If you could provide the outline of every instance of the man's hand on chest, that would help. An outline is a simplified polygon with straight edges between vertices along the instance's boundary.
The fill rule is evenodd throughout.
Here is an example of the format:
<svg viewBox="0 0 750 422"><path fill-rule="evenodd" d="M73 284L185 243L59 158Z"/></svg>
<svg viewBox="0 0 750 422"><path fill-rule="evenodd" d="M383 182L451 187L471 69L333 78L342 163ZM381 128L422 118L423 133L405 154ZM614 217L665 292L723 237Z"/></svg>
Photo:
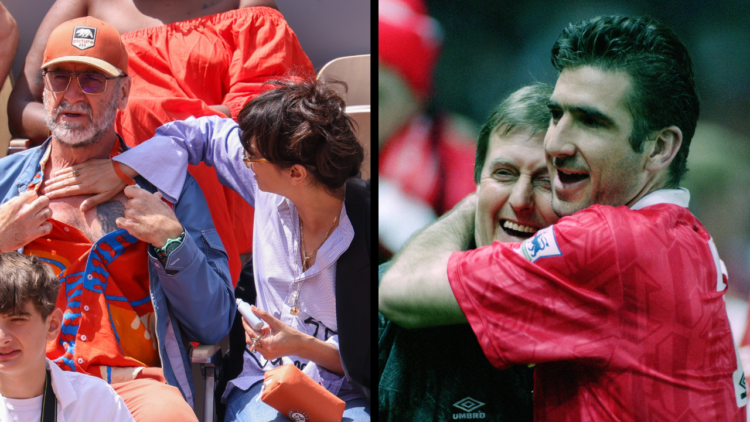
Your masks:
<svg viewBox="0 0 750 422"><path fill-rule="evenodd" d="M111 200L85 212L81 212L80 205L89 195L82 195L64 198L60 198L51 200L50 208L53 210L52 218L75 228L80 231L93 243L108 233L118 230L116 223L117 218L122 217L127 201L127 197L121 193Z"/></svg>

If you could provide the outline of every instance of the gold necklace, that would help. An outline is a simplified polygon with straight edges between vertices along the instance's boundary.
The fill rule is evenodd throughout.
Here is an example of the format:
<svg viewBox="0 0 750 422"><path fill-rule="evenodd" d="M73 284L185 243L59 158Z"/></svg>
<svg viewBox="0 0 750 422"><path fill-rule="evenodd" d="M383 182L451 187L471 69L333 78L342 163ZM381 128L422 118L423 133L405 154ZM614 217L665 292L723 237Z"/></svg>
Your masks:
<svg viewBox="0 0 750 422"><path fill-rule="evenodd" d="M313 257L325 242L338 221L339 215L336 215L331 226L326 233L323 240L319 246L308 255L305 253L305 247L303 225L301 218L300 219L298 214L299 221L301 244L300 250L302 262L302 269L303 273L307 268L307 261ZM302 284L304 280L297 282L297 289L292 293L293 305L290 311L291 315L296 315L300 312L297 304Z"/></svg>

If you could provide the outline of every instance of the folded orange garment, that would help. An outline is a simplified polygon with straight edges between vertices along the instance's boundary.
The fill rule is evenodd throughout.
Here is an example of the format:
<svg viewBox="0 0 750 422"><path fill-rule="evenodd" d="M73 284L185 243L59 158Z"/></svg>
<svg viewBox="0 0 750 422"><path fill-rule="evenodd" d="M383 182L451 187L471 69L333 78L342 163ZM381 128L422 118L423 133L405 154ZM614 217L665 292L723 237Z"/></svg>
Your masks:
<svg viewBox="0 0 750 422"><path fill-rule="evenodd" d="M292 364L287 364L266 372L261 400L271 406L291 420L297 422L341 422L346 403L318 384Z"/></svg>
<svg viewBox="0 0 750 422"><path fill-rule="evenodd" d="M305 54L295 34L278 11L267 7L248 7L218 14L125 33L121 36L129 55L128 75L133 79L126 110L118 112L116 129L130 147L135 146L152 137L159 126L171 121L185 119L192 116L222 115L209 106L226 105L234 118L248 100L262 92L264 82L293 73L302 76L314 76L313 66ZM220 185L214 169L203 165L190 166L190 170L204 193L215 225L230 258L229 265L233 283L236 284L241 270L239 254L252 251L252 229L254 209L235 193Z"/></svg>

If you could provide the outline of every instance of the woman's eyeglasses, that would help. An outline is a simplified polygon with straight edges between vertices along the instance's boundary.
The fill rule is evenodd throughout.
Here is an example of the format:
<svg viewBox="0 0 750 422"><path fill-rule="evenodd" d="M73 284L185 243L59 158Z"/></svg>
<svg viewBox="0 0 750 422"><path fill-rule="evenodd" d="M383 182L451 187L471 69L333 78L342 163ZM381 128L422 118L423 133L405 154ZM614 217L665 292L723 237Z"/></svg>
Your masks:
<svg viewBox="0 0 750 422"><path fill-rule="evenodd" d="M52 71L47 71L43 73L46 88L55 93L60 93L64 92L68 89L72 78L76 78L81 89L85 93L89 95L95 95L103 93L107 87L107 81L111 79L117 79L123 77L124 75L109 78L102 74L85 72L84 73L76 72Z"/></svg>
<svg viewBox="0 0 750 422"><path fill-rule="evenodd" d="M255 157L251 156L247 150L244 150L244 155L243 160L247 168L251 167L252 163L266 163L270 162L266 159L261 157Z"/></svg>
<svg viewBox="0 0 750 422"><path fill-rule="evenodd" d="M252 163L269 163L269 160L264 158L251 156L247 150L243 150L244 154L243 160L247 168L251 168ZM312 165L308 165L302 164L309 169L315 171L316 167Z"/></svg>

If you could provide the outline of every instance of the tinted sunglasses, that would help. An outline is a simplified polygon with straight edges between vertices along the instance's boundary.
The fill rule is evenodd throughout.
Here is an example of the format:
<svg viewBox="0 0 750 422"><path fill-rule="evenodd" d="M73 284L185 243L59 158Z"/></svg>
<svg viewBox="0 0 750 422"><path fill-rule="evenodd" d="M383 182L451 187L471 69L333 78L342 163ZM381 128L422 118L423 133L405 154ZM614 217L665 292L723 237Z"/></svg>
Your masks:
<svg viewBox="0 0 750 422"><path fill-rule="evenodd" d="M99 73L54 71L45 71L43 74L46 88L55 93L60 93L65 92L69 88L70 82L73 77L77 79L80 89L85 93L89 95L95 95L103 93L106 89L108 80L121 78L126 75L122 75L117 77L107 77Z"/></svg>

